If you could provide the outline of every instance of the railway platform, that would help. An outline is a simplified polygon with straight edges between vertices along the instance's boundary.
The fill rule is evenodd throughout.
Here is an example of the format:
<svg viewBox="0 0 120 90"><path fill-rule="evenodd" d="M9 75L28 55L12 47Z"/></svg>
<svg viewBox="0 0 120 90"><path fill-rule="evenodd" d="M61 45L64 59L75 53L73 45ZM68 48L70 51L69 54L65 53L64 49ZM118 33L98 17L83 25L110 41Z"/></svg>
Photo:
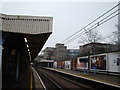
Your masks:
<svg viewBox="0 0 120 90"><path fill-rule="evenodd" d="M96 73L94 76L94 73L83 74L85 73L84 72L78 71L69 70L65 69L53 68L45 68L47 69L55 71L60 72L67 74L68 74L76 76L87 79L93 81L102 83L117 87L119 87L120 89L120 76L118 75L112 75L106 74Z"/></svg>
<svg viewBox="0 0 120 90"><path fill-rule="evenodd" d="M13 88L21 89L24 88L22 89L33 90L40 90L38 89L44 90L45 86L44 88L44 84L43 82L38 74L38 72L36 72L35 68L30 66L30 68L29 66L27 70L26 68L26 72L20 77L19 81L14 83L8 84L7 83L3 85L7 85L5 86L8 87L12 89ZM75 76L76 77L78 77L90 80L90 81L99 82L111 85L111 86L120 87L120 77L116 75L99 74L97 73L95 76L94 73L84 74L84 72L69 70L64 69L52 68L44 67L45 69L59 72Z"/></svg>
<svg viewBox="0 0 120 90"><path fill-rule="evenodd" d="M27 90L25 89L30 90L35 90L39 89L37 90L41 89L42 90L42 88L44 88L42 84L42 81L39 76L35 69L32 67L30 66L26 68L24 72L20 75L19 74L19 79L16 81L14 77L10 77L8 78L7 76L3 76L4 79L2 83L2 90L10 90L8 89L13 90L19 89L17 90L21 89L19 90L23 89Z"/></svg>
<svg viewBox="0 0 120 90"><path fill-rule="evenodd" d="M35 88L35 90L39 89L43 89L44 87L43 83L41 79L36 71L33 67L31 67L32 71L32 90L34 90Z"/></svg>
<svg viewBox="0 0 120 90"><path fill-rule="evenodd" d="M13 77L8 77L4 75L3 76L2 86L2 90L16 89L30 89L32 85L32 74L31 67L27 67L23 73L18 75L20 76L19 77L17 81L14 75L14 77L12 76Z"/></svg>

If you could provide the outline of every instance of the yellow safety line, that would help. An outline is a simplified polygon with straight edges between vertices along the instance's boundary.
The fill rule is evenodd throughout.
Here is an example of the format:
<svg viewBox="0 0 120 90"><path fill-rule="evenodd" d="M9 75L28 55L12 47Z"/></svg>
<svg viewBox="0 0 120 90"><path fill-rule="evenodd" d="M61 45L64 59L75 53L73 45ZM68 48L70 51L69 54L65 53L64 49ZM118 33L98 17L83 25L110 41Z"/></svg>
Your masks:
<svg viewBox="0 0 120 90"><path fill-rule="evenodd" d="M32 70L31 72L31 76L30 80L31 78L30 83L30 90L32 90Z"/></svg>

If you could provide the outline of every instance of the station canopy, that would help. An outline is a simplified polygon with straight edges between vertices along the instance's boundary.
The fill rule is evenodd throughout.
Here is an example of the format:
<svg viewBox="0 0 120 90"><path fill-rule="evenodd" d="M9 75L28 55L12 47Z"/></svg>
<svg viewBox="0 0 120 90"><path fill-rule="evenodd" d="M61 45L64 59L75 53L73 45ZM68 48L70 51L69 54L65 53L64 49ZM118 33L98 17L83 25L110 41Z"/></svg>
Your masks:
<svg viewBox="0 0 120 90"><path fill-rule="evenodd" d="M14 48L16 47L12 47L10 44L11 44L15 43L14 44L20 48L18 49L22 49L26 52L29 52L30 54L31 60L35 60L34 59L38 54L44 45L48 38L52 32L52 28L53 18L51 17L32 16L13 15L10 15L0 14L0 29L2 32L2 36L3 42L6 42L5 46L8 47L10 47ZM7 44L9 43L9 45Z"/></svg>

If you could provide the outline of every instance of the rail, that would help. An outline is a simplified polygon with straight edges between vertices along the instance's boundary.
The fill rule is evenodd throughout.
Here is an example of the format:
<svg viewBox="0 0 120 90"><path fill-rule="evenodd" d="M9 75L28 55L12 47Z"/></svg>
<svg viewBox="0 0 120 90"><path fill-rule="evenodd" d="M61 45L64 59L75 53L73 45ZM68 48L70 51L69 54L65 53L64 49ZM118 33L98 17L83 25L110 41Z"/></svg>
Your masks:
<svg viewBox="0 0 120 90"><path fill-rule="evenodd" d="M117 89L115 90L120 89L120 86L115 85L103 82L102 82L88 78L82 77L83 76L78 76L73 74L67 73L60 71L50 69L46 68L43 69L45 69L60 75L61 76L62 76L69 79L76 81L74 82L83 83L81 84L86 85L92 87L96 89L107 89L105 88L113 89Z"/></svg>

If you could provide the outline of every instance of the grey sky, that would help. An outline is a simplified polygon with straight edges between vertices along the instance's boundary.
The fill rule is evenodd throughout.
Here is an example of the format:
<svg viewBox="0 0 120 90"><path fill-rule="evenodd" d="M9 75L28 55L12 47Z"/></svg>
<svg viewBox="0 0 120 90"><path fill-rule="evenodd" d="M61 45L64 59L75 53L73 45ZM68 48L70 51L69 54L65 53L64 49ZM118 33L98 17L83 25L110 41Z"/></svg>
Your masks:
<svg viewBox="0 0 120 90"><path fill-rule="evenodd" d="M75 3L67 2L57 2L51 3L53 2L46 3L38 2L27 2L29 3L23 2L24 3L20 2L15 3L13 2L9 2L5 3L2 3L2 10L0 9L1 10L0 13L10 14L21 15L27 15L44 16L50 16L54 18L53 27L53 32L52 34L46 43L43 49L46 47L53 46L57 43L61 42L68 37L85 26L86 25L98 17L105 12L110 9L118 3L116 2L73 2ZM116 29L115 26L116 23L117 25L117 17L109 21L109 23L107 23L98 28L101 34L106 35L110 33ZM79 44L77 40L76 41L68 44L69 45L65 44L69 47L67 48L76 48L80 45Z"/></svg>

